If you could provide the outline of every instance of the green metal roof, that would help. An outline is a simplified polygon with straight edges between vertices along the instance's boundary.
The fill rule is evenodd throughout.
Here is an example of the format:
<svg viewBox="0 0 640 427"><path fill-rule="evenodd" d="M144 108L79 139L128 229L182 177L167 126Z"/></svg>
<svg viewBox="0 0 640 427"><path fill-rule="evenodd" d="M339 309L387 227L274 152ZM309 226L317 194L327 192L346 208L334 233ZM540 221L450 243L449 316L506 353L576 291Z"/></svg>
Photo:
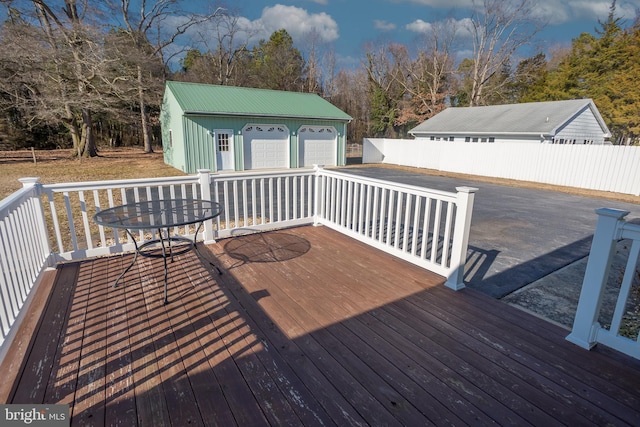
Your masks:
<svg viewBox="0 0 640 427"><path fill-rule="evenodd" d="M352 118L329 102L315 94L271 90L251 88L168 81L165 88L173 94L185 114L262 116L274 117L328 119L344 121L350 121Z"/></svg>

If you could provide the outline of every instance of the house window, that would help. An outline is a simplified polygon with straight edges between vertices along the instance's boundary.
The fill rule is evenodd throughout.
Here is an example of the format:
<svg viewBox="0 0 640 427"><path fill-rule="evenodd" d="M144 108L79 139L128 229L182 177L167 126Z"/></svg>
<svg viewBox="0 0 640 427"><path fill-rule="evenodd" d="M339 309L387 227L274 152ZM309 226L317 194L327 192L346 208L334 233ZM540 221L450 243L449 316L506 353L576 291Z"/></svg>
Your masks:
<svg viewBox="0 0 640 427"><path fill-rule="evenodd" d="M229 142L229 134L225 133L219 133L215 136L217 136L217 148L219 152L228 152L230 151Z"/></svg>
<svg viewBox="0 0 640 427"><path fill-rule="evenodd" d="M433 137L432 135L430 138L431 141L434 141L435 139L434 135Z"/></svg>
<svg viewBox="0 0 640 427"><path fill-rule="evenodd" d="M487 139L488 138L485 137L481 138L481 142L484 143L488 142L487 141Z"/></svg>
<svg viewBox="0 0 640 427"><path fill-rule="evenodd" d="M465 142L471 142L471 138L469 137L465 137Z"/></svg>
<svg viewBox="0 0 640 427"><path fill-rule="evenodd" d="M449 139L449 141L453 142L455 138L452 136L450 136Z"/></svg>
<svg viewBox="0 0 640 427"><path fill-rule="evenodd" d="M477 137L473 137L475 138L472 138L472 142L477 143L478 142L478 138Z"/></svg>

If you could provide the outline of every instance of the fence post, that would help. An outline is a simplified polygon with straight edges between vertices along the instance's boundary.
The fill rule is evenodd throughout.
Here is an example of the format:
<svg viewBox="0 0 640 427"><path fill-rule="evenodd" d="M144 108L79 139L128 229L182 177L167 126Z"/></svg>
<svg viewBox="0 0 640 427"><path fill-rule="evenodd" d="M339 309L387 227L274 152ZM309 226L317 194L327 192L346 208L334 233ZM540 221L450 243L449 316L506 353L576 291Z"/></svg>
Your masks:
<svg viewBox="0 0 640 427"><path fill-rule="evenodd" d="M456 214L449 271L450 271L445 286L455 290L459 290L465 287L463 279L464 277L464 269L467 256L467 251L475 194L479 189L471 187L456 187L457 193L456 210Z"/></svg>
<svg viewBox="0 0 640 427"><path fill-rule="evenodd" d="M210 170L206 169L197 169L200 188L200 197L204 200L211 201ZM203 239L205 244L215 243L215 237L213 231L213 220L211 219L204 222L204 232Z"/></svg>
<svg viewBox="0 0 640 427"><path fill-rule="evenodd" d="M597 333L600 327L598 320L604 292L617 241L620 236L620 225L623 219L630 212L609 208L600 208L595 211L599 216L590 251L572 331L565 339L585 349L591 349L597 342Z"/></svg>
<svg viewBox="0 0 640 427"><path fill-rule="evenodd" d="M323 170L323 166L315 164L313 166L315 171L314 176L315 183L314 184L315 192L313 212L313 226L319 226L320 210L322 205L322 201L324 196L323 191L321 173Z"/></svg>

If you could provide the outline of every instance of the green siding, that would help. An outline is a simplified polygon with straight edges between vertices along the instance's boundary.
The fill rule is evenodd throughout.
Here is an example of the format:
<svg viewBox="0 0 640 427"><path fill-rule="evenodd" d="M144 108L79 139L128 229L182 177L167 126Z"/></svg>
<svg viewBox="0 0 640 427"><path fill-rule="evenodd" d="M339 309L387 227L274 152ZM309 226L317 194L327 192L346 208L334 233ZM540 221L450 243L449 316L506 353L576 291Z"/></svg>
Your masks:
<svg viewBox="0 0 640 427"><path fill-rule="evenodd" d="M290 168L299 168L298 143L297 133L301 126L333 126L338 133L337 150L337 164L343 166L346 162L346 147L345 140L346 124L328 120L313 120L309 119L301 120L255 117L242 117L200 116L190 115L184 117L185 127L185 135L187 139L185 161L185 173L196 173L198 169L206 168L216 172L215 157L215 148L213 138L208 132L217 129L232 129L234 134L234 144L235 166L236 170L242 170L243 164L243 140L241 132L244 127L251 124L270 124L285 125L290 133L290 145L289 149L290 159Z"/></svg>
<svg viewBox="0 0 640 427"><path fill-rule="evenodd" d="M186 162L188 173L194 173L199 169L208 169L212 171L216 171L215 153L215 143L213 135L208 132L213 129L208 127L195 118L189 117L184 117L185 141L190 141L190 144L185 144L186 150Z"/></svg>
<svg viewBox="0 0 640 427"><path fill-rule="evenodd" d="M162 133L163 154L165 163L186 172L185 150L184 137L184 132L182 123L183 119L182 111L175 98L169 91L165 91L160 118Z"/></svg>

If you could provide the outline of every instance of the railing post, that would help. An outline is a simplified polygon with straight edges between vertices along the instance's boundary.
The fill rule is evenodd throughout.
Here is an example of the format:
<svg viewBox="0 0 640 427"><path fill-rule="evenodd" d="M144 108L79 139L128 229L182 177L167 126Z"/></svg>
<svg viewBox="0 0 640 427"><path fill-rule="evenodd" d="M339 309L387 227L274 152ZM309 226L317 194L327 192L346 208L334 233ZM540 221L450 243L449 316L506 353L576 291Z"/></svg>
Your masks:
<svg viewBox="0 0 640 427"><path fill-rule="evenodd" d="M47 257L47 266L52 267L58 261L55 259L55 255L51 250L46 222L44 214L44 209L41 198L42 188L39 177L24 177L17 180L22 183L23 188L33 188L34 192L34 197L32 198L35 204L35 213L37 216L37 223L39 228L38 232L33 235L38 235L42 246L47 252L47 254L43 254Z"/></svg>
<svg viewBox="0 0 640 427"><path fill-rule="evenodd" d="M313 212L313 226L319 226L320 211L322 204L322 200L324 200L324 191L323 187L321 183L322 182L321 173L324 168L320 165L314 164L313 167L315 172L314 177L315 182L314 184L315 192Z"/></svg>
<svg viewBox="0 0 640 427"><path fill-rule="evenodd" d="M211 195L210 174L210 170L206 169L198 169L198 176L200 187L200 196L203 200L212 201ZM213 230L213 219L210 219L204 222L204 232L203 239L205 244L215 243L215 238Z"/></svg>
<svg viewBox="0 0 640 427"><path fill-rule="evenodd" d="M585 349L590 349L596 344L597 332L600 327L598 320L604 292L617 242L620 236L620 225L629 211L606 208L600 208L595 211L599 216L590 251L572 331L565 339Z"/></svg>
<svg viewBox="0 0 640 427"><path fill-rule="evenodd" d="M479 188L467 187L456 187L457 192L456 213L451 255L451 259L449 267L450 272L444 285L454 290L459 290L465 287L464 282L464 269L467 256L467 251L475 194Z"/></svg>

